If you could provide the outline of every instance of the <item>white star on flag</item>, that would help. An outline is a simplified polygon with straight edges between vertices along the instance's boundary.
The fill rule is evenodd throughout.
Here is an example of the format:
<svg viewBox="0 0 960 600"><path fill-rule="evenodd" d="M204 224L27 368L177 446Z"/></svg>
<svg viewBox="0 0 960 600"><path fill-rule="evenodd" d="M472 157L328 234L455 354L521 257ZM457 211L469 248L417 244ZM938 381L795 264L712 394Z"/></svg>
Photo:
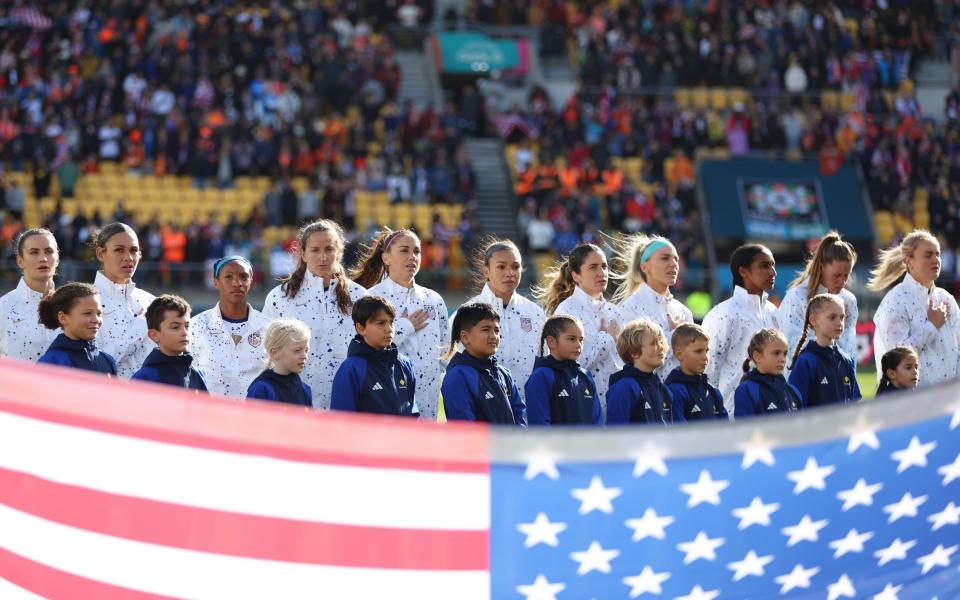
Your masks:
<svg viewBox="0 0 960 600"><path fill-rule="evenodd" d="M550 583L543 574L537 576L533 584L527 585L517 585L516 591L525 596L526 600L556 600L556 595L565 589L566 585L562 583Z"/></svg>
<svg viewBox="0 0 960 600"><path fill-rule="evenodd" d="M715 505L720 505L720 498L719 493L730 486L728 480L713 480L709 472L705 469L700 472L698 480L694 483L681 484L680 489L689 496L687 507L694 507L704 502Z"/></svg>
<svg viewBox="0 0 960 600"><path fill-rule="evenodd" d="M787 546L791 547L802 541L808 541L815 542L819 540L818 532L828 524L828 520L812 521L809 515L804 515L798 524L791 526L785 527L781 530L783 534L789 536Z"/></svg>
<svg viewBox="0 0 960 600"><path fill-rule="evenodd" d="M754 576L763 577L765 573L764 567L774 560L774 555L759 556L751 549L742 560L728 563L727 568L734 571L733 579L734 583L748 576Z"/></svg>
<svg viewBox="0 0 960 600"><path fill-rule="evenodd" d="M667 455L664 449L650 443L648 443L641 449L639 453L635 456L636 460L633 472L633 476L638 478L644 475L647 471L651 470L661 476L667 475L668 471L666 464L664 460Z"/></svg>
<svg viewBox="0 0 960 600"><path fill-rule="evenodd" d="M835 471L835 467L831 465L820 467L815 458L811 456L807 460L803 470L789 472L787 477L796 483L793 494L797 495L808 489L824 490L826 486L825 479Z"/></svg>
<svg viewBox="0 0 960 600"><path fill-rule="evenodd" d="M908 542L902 542L900 538L896 538L890 546L874 552L874 556L879 559L878 566L882 566L894 560L902 560L906 558L908 552L918 543L915 539Z"/></svg>
<svg viewBox="0 0 960 600"><path fill-rule="evenodd" d="M684 564L689 564L701 558L711 561L716 560L716 549L725 543L725 538L709 538L705 532L700 531L693 541L678 544L677 549L685 553Z"/></svg>
<svg viewBox="0 0 960 600"><path fill-rule="evenodd" d="M719 590L706 591L699 585L695 585L689 594L683 596L675 597L675 600L715 600L720 594Z"/></svg>
<svg viewBox="0 0 960 600"><path fill-rule="evenodd" d="M632 541L639 541L649 536L662 540L666 538L665 528L675 521L674 517L670 516L658 516L656 512L653 508L647 508L642 518L627 519L626 526L634 530Z"/></svg>
<svg viewBox="0 0 960 600"><path fill-rule="evenodd" d="M760 432L755 430L751 436L751 439L738 447L744 451L741 467L742 471L748 469L758 461L768 466L773 466L775 463L775 459L771 449L775 440L766 439Z"/></svg>
<svg viewBox="0 0 960 600"><path fill-rule="evenodd" d="M902 585L893 586L892 584L887 584L881 592L873 596L873 600L899 600L898 592L902 589Z"/></svg>
<svg viewBox="0 0 960 600"><path fill-rule="evenodd" d="M853 488L837 493L837 498L844 501L842 509L845 512L856 506L872 506L873 502L873 496L883 488L883 483L867 484L863 478L860 478Z"/></svg>
<svg viewBox="0 0 960 600"><path fill-rule="evenodd" d="M952 464L945 465L937 469L937 473L945 476L941 485L945 486L951 483L951 482L960 478L960 454L959 452Z"/></svg>
<svg viewBox="0 0 960 600"><path fill-rule="evenodd" d="M557 535L567 529L567 524L559 522L551 523L548 517L545 513L541 512L536 516L534 523L522 523L517 525L517 530L527 536L523 546L529 548L541 543L554 547L558 546L559 542Z"/></svg>
<svg viewBox="0 0 960 600"><path fill-rule="evenodd" d="M940 543L930 554L919 557L916 562L922 566L922 575L926 574L935 567L948 567L950 564L950 558L956 551L958 547L957 544L948 548L944 548Z"/></svg>
<svg viewBox="0 0 960 600"><path fill-rule="evenodd" d="M851 454L862 446L866 446L875 450L879 448L879 441L876 435L876 430L880 423L866 420L861 414L851 427L844 431L850 435L847 448L847 453Z"/></svg>
<svg viewBox="0 0 960 600"><path fill-rule="evenodd" d="M828 544L830 548L835 549L834 558L838 558L848 553L855 552L864 552L864 543L875 537L872 532L859 533L856 529L851 529L844 538L832 541Z"/></svg>
<svg viewBox="0 0 960 600"><path fill-rule="evenodd" d="M553 455L543 450L539 450L530 457L524 475L525 480L529 481L542 474L552 480L559 480L559 473L556 464L556 456Z"/></svg>
<svg viewBox="0 0 960 600"><path fill-rule="evenodd" d="M897 469L897 473L901 473L912 466L927 467L927 456L938 445L935 441L927 443L921 443L917 436L913 436L910 441L908 447L891 453L891 458L899 463Z"/></svg>
<svg viewBox="0 0 960 600"><path fill-rule="evenodd" d="M928 517L928 521L933 523L932 531L936 531L946 525L956 525L960 524L960 508L951 501L941 512L932 514Z"/></svg>
<svg viewBox="0 0 960 600"><path fill-rule="evenodd" d="M918 507L927 501L928 496L925 495L914 498L910 492L906 492L903 496L900 501L884 506L883 511L891 514L887 522L892 523L903 517L916 517L918 513Z"/></svg>
<svg viewBox="0 0 960 600"><path fill-rule="evenodd" d="M630 597L635 598L645 593L650 593L658 595L662 593L662 583L670 578L670 572L664 572L658 573L653 571L650 566L645 566L639 575L623 578L623 583L631 588Z"/></svg>
<svg viewBox="0 0 960 600"><path fill-rule="evenodd" d="M949 427L951 431L957 428L960 424L960 410L953 413Z"/></svg>
<svg viewBox="0 0 960 600"><path fill-rule="evenodd" d="M613 512L612 500L622 494L621 488L605 488L600 476L593 476L589 488L574 489L571 493L575 498L581 501L581 505L579 509L579 514L584 515L596 510L609 514Z"/></svg>
<svg viewBox="0 0 960 600"><path fill-rule="evenodd" d="M608 575L611 571L610 561L620 555L620 551L615 549L611 550L604 550L598 541L593 541L586 551L577 552L573 552L569 555L573 560L579 563L577 574L581 576L589 573L595 569Z"/></svg>
<svg viewBox="0 0 960 600"><path fill-rule="evenodd" d="M843 574L835 583L828 585L828 596L827 600L836 600L841 597L851 598L855 597L856 591L850 579L847 574Z"/></svg>
<svg viewBox="0 0 960 600"><path fill-rule="evenodd" d="M820 571L820 567L813 567L809 569L805 569L801 564L797 564L791 572L774 578L774 581L782 586L780 592L781 595L785 594L790 591L797 588L809 588L811 583L810 579Z"/></svg>
<svg viewBox="0 0 960 600"><path fill-rule="evenodd" d="M770 515L781 507L779 503L764 504L760 497L754 497L751 503L748 507L737 508L732 510L732 514L740 520L738 529L742 530L754 524L765 526L769 526L771 523Z"/></svg>

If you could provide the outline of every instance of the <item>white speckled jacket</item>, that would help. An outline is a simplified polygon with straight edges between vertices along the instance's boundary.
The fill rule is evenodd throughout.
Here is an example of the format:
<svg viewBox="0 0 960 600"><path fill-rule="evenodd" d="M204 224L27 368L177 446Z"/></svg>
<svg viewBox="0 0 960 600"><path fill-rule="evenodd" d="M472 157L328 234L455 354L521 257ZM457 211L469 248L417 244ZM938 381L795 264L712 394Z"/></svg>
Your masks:
<svg viewBox="0 0 960 600"><path fill-rule="evenodd" d="M58 334L59 330L50 330L39 323L38 305L44 294L32 290L22 278L17 287L0 298L0 356L4 356L34 362L45 352Z"/></svg>
<svg viewBox="0 0 960 600"><path fill-rule="evenodd" d="M156 346L148 337L145 312L155 297L150 293L138 288L135 283L123 284L115 284L98 270L95 278L94 285L100 293L103 310L103 323L96 338L96 343L99 349L111 355L116 360L119 377L128 379L141 368L145 359Z"/></svg>
<svg viewBox="0 0 960 600"><path fill-rule="evenodd" d="M264 303L263 314L268 320L279 318L297 319L305 323L313 334L308 361L302 376L304 380L312 389L314 408L325 410L330 409L333 378L346 357L350 341L356 333L350 313L344 314L337 306L335 289L338 284L336 279L331 279L326 290L323 285L323 279L314 275L307 269L301 288L294 298L287 298L279 285L270 291ZM351 281L347 281L351 299L354 303L366 294L365 288Z"/></svg>
<svg viewBox="0 0 960 600"><path fill-rule="evenodd" d="M679 362L674 355L671 344L672 332L668 315L676 322L693 323L692 312L682 303L674 298L669 292L665 295L661 295L646 283L642 283L640 287L621 304L621 309L627 322L640 318L649 318L660 326L665 336L668 348L666 358L663 365L655 372L664 380L674 368L679 367Z"/></svg>
<svg viewBox="0 0 960 600"><path fill-rule="evenodd" d="M222 318L219 302L215 307L192 317L190 325L191 341L189 352L195 357L193 366L204 373L209 393L244 398L248 388L257 375L264 370L267 354L263 341L264 332L270 320L261 313L248 305L248 319L236 328L237 341L233 336L234 332Z"/></svg>
<svg viewBox="0 0 960 600"><path fill-rule="evenodd" d="M412 288L405 288L388 277L370 289L369 293L381 295L390 300L398 312L394 322L394 340L400 350L412 363L416 377L416 399L420 412L420 419L435 421L437 417L441 378L445 367L441 359L449 349L450 339L447 309L443 299L436 291L414 284ZM401 316L406 311L411 314L421 309L425 310L428 316L427 325L419 331L415 330L410 320Z"/></svg>
<svg viewBox="0 0 960 600"><path fill-rule="evenodd" d="M803 282L789 289L777 310L776 317L781 330L786 336L788 340L788 365L803 331L804 319L808 299L806 279ZM842 289L837 295L845 306L846 316L844 331L837 344L840 349L855 359L858 355L857 348L856 325L859 313L857 300L853 293L846 289ZM827 288L820 284L816 294L828 293ZM808 335L808 340L812 334L812 330Z"/></svg>

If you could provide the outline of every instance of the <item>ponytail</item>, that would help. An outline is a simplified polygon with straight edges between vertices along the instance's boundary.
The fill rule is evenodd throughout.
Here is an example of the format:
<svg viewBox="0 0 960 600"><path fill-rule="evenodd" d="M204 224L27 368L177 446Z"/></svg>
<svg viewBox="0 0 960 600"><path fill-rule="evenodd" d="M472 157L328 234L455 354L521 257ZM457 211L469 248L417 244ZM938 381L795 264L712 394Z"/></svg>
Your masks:
<svg viewBox="0 0 960 600"><path fill-rule="evenodd" d="M851 244L843 240L838 232L831 231L822 237L817 249L806 262L803 269L788 286L792 288L806 282L807 288L807 298L813 298L817 293L822 276L822 266L838 261L855 263L857 259L856 252Z"/></svg>
<svg viewBox="0 0 960 600"><path fill-rule="evenodd" d="M939 242L926 230L919 229L908 234L899 245L892 248L881 250L879 254L879 263L871 272L871 276L867 286L871 291L882 291L889 287L905 274L906 270L904 258L912 255L921 241L928 241L939 247Z"/></svg>
<svg viewBox="0 0 960 600"><path fill-rule="evenodd" d="M594 244L580 244L563 260L552 267L546 274L546 279L550 282L544 287L537 286L532 294L541 301L547 315L552 315L560 304L572 295L576 287L572 274L578 273L589 254L596 252L603 255L602 249Z"/></svg>
<svg viewBox="0 0 960 600"><path fill-rule="evenodd" d="M281 285L281 290L287 298L294 298L298 294L306 275L307 265L303 255L308 243L310 236L316 233L328 232L332 234L342 261L343 252L345 247L345 241L342 228L335 222L325 219L312 222L302 227L298 234L298 240L297 265L294 271L287 276L279 278ZM347 281L342 264L338 264L332 276L337 282L335 293L338 309L343 314L349 314L353 303L350 295Z"/></svg>
<svg viewBox="0 0 960 600"><path fill-rule="evenodd" d="M59 313L69 313L79 299L89 296L99 296L99 291L91 284L75 282L70 282L42 298L38 305L38 322L48 329L53 330L61 327L58 317Z"/></svg>
<svg viewBox="0 0 960 600"><path fill-rule="evenodd" d="M368 289L379 283L386 274L386 267L383 261L383 254L400 235L405 233L416 237L414 232L408 229L402 229L394 231L385 226L382 231L373 238L372 243L362 246L360 262L350 270L349 276L356 283Z"/></svg>

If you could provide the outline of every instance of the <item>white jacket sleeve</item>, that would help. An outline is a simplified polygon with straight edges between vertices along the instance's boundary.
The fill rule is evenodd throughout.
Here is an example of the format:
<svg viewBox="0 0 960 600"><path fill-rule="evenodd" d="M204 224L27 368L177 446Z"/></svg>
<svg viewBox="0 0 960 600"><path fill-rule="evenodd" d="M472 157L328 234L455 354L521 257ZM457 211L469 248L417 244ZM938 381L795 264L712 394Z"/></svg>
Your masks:
<svg viewBox="0 0 960 600"><path fill-rule="evenodd" d="M708 381L714 386L719 387L719 374L724 358L730 350L731 336L732 316L726 316L726 305L718 305L705 316L702 326L710 337L709 360L705 373L708 377Z"/></svg>
<svg viewBox="0 0 960 600"><path fill-rule="evenodd" d="M858 348L856 328L859 317L859 310L855 298L853 302L845 303L847 310L845 328L843 333L839 341L840 348L856 360L860 360L857 353Z"/></svg>
<svg viewBox="0 0 960 600"><path fill-rule="evenodd" d="M607 332L599 331L584 336L583 348L582 353L578 361L581 366L588 370L593 369L607 358L616 356L616 347L615 340Z"/></svg>
<svg viewBox="0 0 960 600"><path fill-rule="evenodd" d="M794 286L786 295L782 303L775 313L775 318L780 330L786 337L788 341L788 355L792 355L803 332L804 326L805 304L803 300L804 294Z"/></svg>
<svg viewBox="0 0 960 600"><path fill-rule="evenodd" d="M898 345L907 345L913 347L917 352L921 352L926 345L936 337L938 330L935 325L924 317L923 324L911 331L909 314L894 309L881 316L876 325L880 332L882 339L886 341L887 347L879 350L881 354Z"/></svg>
<svg viewBox="0 0 960 600"><path fill-rule="evenodd" d="M415 327L408 318L397 315L394 321L394 343L398 346L403 345L409 337L416 333Z"/></svg>

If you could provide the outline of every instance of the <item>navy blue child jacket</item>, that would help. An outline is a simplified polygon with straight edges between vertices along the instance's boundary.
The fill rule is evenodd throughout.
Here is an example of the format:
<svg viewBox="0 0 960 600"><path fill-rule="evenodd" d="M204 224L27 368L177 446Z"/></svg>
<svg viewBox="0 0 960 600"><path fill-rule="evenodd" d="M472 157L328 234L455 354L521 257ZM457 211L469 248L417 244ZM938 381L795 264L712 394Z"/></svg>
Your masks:
<svg viewBox="0 0 960 600"><path fill-rule="evenodd" d="M735 392L735 410L734 415L736 419L763 414L782 412L792 412L805 408L800 392L781 375L762 374L754 369L745 374L744 379Z"/></svg>
<svg viewBox="0 0 960 600"><path fill-rule="evenodd" d="M206 392L207 388L204 375L192 366L194 358L188 353L176 356L168 356L156 348L146 358L142 367L133 375L131 379L147 381Z"/></svg>
<svg viewBox="0 0 960 600"><path fill-rule="evenodd" d="M362 336L356 335L350 343L347 358L337 371L333 381L331 408L335 410L403 416L412 416L416 407L415 398L415 377L411 363L404 355L400 354L395 344L380 350L367 345Z"/></svg>
<svg viewBox="0 0 960 600"><path fill-rule="evenodd" d="M859 400L861 395L856 376L855 360L835 346L825 347L818 344L815 340L811 340L800 353L789 376L789 382L797 388L807 408L831 404L845 404Z"/></svg>
<svg viewBox="0 0 960 600"><path fill-rule="evenodd" d="M678 367L671 371L666 379L665 384L670 391L674 399L674 404L683 414L687 421L718 419L729 420L728 413L724 406L722 394L717 388L709 384L707 374L693 375L687 375Z"/></svg>
<svg viewBox="0 0 960 600"><path fill-rule="evenodd" d="M575 425L588 424L603 425L602 414L595 383L591 375L572 360L559 361L550 355L536 358L533 371L525 385L525 397L529 425Z"/></svg>
<svg viewBox="0 0 960 600"><path fill-rule="evenodd" d="M248 388L247 398L251 398L284 403L308 407L312 407L312 399L313 395L310 387L301 380L298 374L294 373L283 375L278 374L271 369L267 369L257 376Z"/></svg>
<svg viewBox="0 0 960 600"><path fill-rule="evenodd" d="M441 387L446 416L448 420L465 420L514 425L525 427L527 423L526 408L511 374L507 369L499 365L495 357L484 359L477 358L464 351L456 353L449 362Z"/></svg>
<svg viewBox="0 0 960 600"><path fill-rule="evenodd" d="M671 393L656 374L642 371L628 364L621 370L611 375L609 388L607 392L607 424L643 423L669 425L685 421L682 411L677 409Z"/></svg>
<svg viewBox="0 0 960 600"><path fill-rule="evenodd" d="M53 341L46 352L38 359L38 363L53 364L117 376L117 368L114 358L110 355L99 350L93 341L73 340L61 333Z"/></svg>

